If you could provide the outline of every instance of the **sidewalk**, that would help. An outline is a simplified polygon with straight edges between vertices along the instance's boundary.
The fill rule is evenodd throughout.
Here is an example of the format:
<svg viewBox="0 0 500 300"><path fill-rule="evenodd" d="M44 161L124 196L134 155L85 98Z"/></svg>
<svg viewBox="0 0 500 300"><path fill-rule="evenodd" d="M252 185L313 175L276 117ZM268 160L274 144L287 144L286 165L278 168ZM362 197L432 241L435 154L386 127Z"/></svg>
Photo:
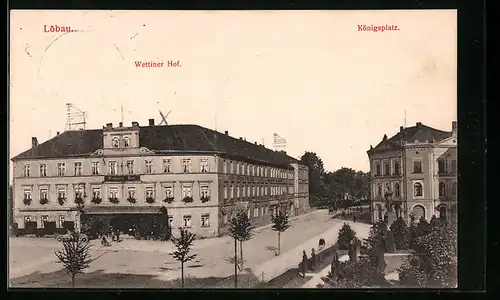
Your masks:
<svg viewBox="0 0 500 300"><path fill-rule="evenodd" d="M317 288L318 285L323 285L324 283L322 279L320 278L325 277L329 274L329 273L331 269L331 266L327 266L318 273L306 273L306 276L312 276L314 277L301 287L304 288ZM339 258L339 261L344 262L350 259L348 255L344 255Z"/></svg>
<svg viewBox="0 0 500 300"><path fill-rule="evenodd" d="M140 240L130 239L124 239L119 243L113 242L110 247L102 247L99 240L92 241L93 249L100 251L112 251L116 250L127 251L137 251L150 252L169 253L174 250L173 244L169 241L163 241L165 242L157 241ZM224 244L232 241L231 236L225 236L195 240L193 243L193 250L197 250L216 245ZM314 211L304 214L292 217L288 220L292 221L305 218L324 211L320 210L314 210ZM266 225L254 228L254 232L257 233L263 230L270 228L273 224L268 224Z"/></svg>
<svg viewBox="0 0 500 300"><path fill-rule="evenodd" d="M356 230L356 236L361 239L369 236L370 225L362 223L356 223L349 221L344 221L340 220L340 222L332 226L332 228L319 235L316 236L289 251L288 251L253 268L252 271L256 277L265 279L263 281L268 281L282 274L288 270L297 267L301 259L302 251L309 252L309 249L313 249L318 250L318 240L322 237L327 237L325 240L325 248L332 246L337 242L338 232L344 223L348 223L355 232Z"/></svg>

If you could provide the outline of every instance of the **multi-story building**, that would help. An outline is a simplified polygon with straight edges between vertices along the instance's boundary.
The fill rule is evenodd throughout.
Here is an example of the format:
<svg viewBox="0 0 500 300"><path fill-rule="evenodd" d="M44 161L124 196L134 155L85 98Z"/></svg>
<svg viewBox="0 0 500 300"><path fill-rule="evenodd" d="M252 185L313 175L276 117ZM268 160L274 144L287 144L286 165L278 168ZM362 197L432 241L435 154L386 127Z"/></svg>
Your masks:
<svg viewBox="0 0 500 300"><path fill-rule="evenodd" d="M285 207L291 215L303 213L308 207L308 183L307 168L284 152L273 151L261 145L230 137L227 132L221 133L195 125L176 125L154 126L154 119L149 119L149 126L141 126L133 121L131 127L124 127L121 123L116 128L110 123L98 130L66 131L41 144L32 137L32 148L13 158L14 177L13 181L14 219L20 229L26 221L36 221L41 228L45 221L55 221L60 228L64 221L80 222L76 203L83 203L85 214L117 215L126 214L157 214L161 207L167 208L171 228L187 227L200 236L211 236L223 234L227 231L229 217L236 208L245 208L252 220L265 223L278 206Z"/></svg>
<svg viewBox="0 0 500 300"><path fill-rule="evenodd" d="M406 128L400 127L400 132L388 139L386 134L376 147L371 147L367 152L370 161L372 212L372 222L384 219L391 208L396 210L398 214L408 221L412 213L417 221L422 215L429 221L433 215L444 218L449 210L457 201L457 122L452 122L452 131L442 131L424 125L419 122L415 126Z"/></svg>

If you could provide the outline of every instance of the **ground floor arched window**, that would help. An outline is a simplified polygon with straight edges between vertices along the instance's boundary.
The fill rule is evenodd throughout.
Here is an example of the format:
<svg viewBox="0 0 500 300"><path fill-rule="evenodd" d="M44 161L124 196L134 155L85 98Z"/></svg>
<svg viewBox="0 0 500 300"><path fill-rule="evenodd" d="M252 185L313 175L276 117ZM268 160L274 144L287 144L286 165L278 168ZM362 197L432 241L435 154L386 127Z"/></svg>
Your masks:
<svg viewBox="0 0 500 300"><path fill-rule="evenodd" d="M442 219L446 219L447 211L447 207L445 205L441 205L443 206L440 206L438 210L439 210L439 218Z"/></svg>
<svg viewBox="0 0 500 300"><path fill-rule="evenodd" d="M416 205L413 207L413 211L415 218L416 221L420 220L421 217L424 217L425 219L425 208L421 205Z"/></svg>
<svg viewBox="0 0 500 300"><path fill-rule="evenodd" d="M382 220L383 218L383 212L382 207L379 203L377 206L376 204L376 210L377 220Z"/></svg>

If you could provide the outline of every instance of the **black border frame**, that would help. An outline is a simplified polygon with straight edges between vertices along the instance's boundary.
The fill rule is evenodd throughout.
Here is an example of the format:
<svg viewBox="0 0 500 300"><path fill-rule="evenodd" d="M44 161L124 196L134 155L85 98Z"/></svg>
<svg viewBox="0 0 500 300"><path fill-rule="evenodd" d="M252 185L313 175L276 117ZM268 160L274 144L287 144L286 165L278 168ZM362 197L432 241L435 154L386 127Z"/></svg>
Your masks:
<svg viewBox="0 0 500 300"><path fill-rule="evenodd" d="M430 3L424 0L378 1L338 1L334 4L312 3L305 4L293 0L270 3L263 1L248 3L236 1L232 4L197 1L192 2L184 1L158 1L144 0L139 4L132 4L128 1L73 1L69 4L62 1L34 1L22 0L7 4L7 22L9 22L10 9L113 9L117 10L130 9L154 10L163 9L175 10L240 9L252 10L265 9L284 9L288 10L309 9L437 9L458 9L458 79L457 83L458 93L459 160L459 194L462 200L459 205L459 291L476 293L460 293L460 296L470 296L476 299L486 288L486 136L486 109L485 70L486 66L485 12L485 4L481 1L449 1L443 0ZM361 296L391 298L411 294L419 298L426 298L439 295L457 297L457 290L355 290L351 291L341 290L286 290L282 289L254 290L216 290L215 293L238 293L238 298L248 295L240 291L248 291L251 298L253 293L261 293L257 296L285 296L297 295L302 298L311 293L316 297L323 293L341 293L343 297L355 299ZM70 292L91 292L98 298L124 294L151 297L152 292L179 291L193 294L210 292L210 290L98 290L99 295L92 290L75 290ZM34 291L33 289L11 289L13 297L23 298ZM9 141L9 93L8 89L5 112L7 129L7 141ZM52 293L69 292L70 290L44 290L49 292L35 297L50 298ZM10 70L10 60L7 64L7 75ZM7 23L7 39L9 39L9 27ZM6 276L8 264L4 264Z"/></svg>

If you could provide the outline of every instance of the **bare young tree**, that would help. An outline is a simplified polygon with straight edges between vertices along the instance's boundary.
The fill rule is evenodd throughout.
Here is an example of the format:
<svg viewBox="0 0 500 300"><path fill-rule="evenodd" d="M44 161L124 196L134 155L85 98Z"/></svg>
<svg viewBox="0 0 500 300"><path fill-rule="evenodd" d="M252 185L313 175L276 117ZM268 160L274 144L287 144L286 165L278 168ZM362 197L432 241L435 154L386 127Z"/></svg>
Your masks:
<svg viewBox="0 0 500 300"><path fill-rule="evenodd" d="M235 216L230 220L229 227L229 235L234 238L235 242L235 279L237 276L237 242L240 241L240 253L241 269L243 269L243 242L251 239L253 235L253 227L249 219L246 211L242 210L235 214ZM235 281L235 285L237 286L237 281Z"/></svg>
<svg viewBox="0 0 500 300"><path fill-rule="evenodd" d="M288 217L288 213L283 208L279 207L277 212L276 214L272 216L272 222L273 224L271 228L278 233L278 250L277 255L281 254L280 253L280 239L281 233L286 231L291 225L289 222Z"/></svg>
<svg viewBox="0 0 500 300"><path fill-rule="evenodd" d="M184 264L196 258L197 254L190 254L191 248L195 239L196 235L183 228L179 228L180 233L179 237L172 236L171 239L176 249L175 251L171 253L174 258L181 263L181 285L184 289Z"/></svg>
<svg viewBox="0 0 500 300"><path fill-rule="evenodd" d="M101 256L105 254L104 253L98 257L93 259L89 253L90 245L88 239L82 238L83 236L76 232L72 232L70 237L62 241L63 245L63 249L61 250L55 251L55 254L58 259L71 274L72 287L75 288L75 278L77 274L82 273L84 269L88 268L90 264Z"/></svg>

